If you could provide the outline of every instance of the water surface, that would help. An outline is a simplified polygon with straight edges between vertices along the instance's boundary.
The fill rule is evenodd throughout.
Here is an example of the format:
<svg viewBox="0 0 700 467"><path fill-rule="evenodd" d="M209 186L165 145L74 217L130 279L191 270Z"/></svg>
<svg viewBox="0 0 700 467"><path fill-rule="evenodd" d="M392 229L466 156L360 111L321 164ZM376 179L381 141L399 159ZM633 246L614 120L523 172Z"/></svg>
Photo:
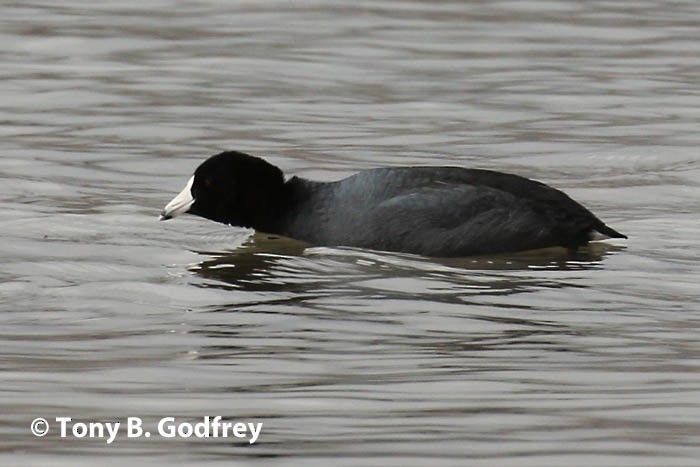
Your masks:
<svg viewBox="0 0 700 467"><path fill-rule="evenodd" d="M3 465L210 465L543 466L695 466L700 458L700 353L698 295L699 136L700 12L694 2L545 2L204 2L5 2L0 8L0 134L3 152L0 161L0 365L1 375L0 456ZM230 148L262 155L291 174L331 181L369 167L414 164L456 165L501 170L536 178L566 191L631 239L595 245L571 258L557 251L448 260L348 249L318 248L187 217L166 223L156 222L157 214L207 155ZM95 439L60 439L55 426L41 439L28 430L33 418L69 416L82 421L122 421L136 415L151 427L166 415L194 423L206 415L264 424L256 444L236 439L118 439L111 444Z"/></svg>

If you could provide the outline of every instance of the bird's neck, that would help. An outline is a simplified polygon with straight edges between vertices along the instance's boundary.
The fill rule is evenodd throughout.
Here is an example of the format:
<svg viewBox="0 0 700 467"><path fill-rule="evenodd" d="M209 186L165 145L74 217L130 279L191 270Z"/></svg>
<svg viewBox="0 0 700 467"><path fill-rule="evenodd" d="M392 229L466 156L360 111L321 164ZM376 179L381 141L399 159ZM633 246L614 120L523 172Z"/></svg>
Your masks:
<svg viewBox="0 0 700 467"><path fill-rule="evenodd" d="M300 227L295 220L303 213L310 209L314 199L314 195L322 190L326 183L314 181L294 176L285 182L283 187L278 196L270 206L255 221L254 225L251 225L255 230L268 233L289 236L296 233Z"/></svg>

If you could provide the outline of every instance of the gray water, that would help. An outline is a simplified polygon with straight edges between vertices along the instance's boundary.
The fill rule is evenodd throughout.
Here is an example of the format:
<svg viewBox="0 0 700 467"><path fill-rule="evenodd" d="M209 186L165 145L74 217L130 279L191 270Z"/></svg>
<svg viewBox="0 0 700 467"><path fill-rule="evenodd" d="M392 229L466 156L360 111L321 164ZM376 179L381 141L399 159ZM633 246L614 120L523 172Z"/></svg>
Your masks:
<svg viewBox="0 0 700 467"><path fill-rule="evenodd" d="M694 1L345 2L87 1L36 2L4 1L0 6L0 279L0 462L4 466L60 465L481 466L697 466L700 460L700 310L698 304L700 181L700 6ZM204 158L228 147L263 156L292 174L331 181L372 166L443 164L501 170L535 178L565 190L630 239L596 244L572 257L555 252L444 260L349 249L316 248L190 217L159 224L156 216ZM256 444L237 438L163 438L153 428L163 416L194 423L206 416L264 424ZM56 416L88 423L142 418L153 437L130 440L122 430L115 441L60 436ZM30 422L45 417L51 428L44 438L31 435Z"/></svg>

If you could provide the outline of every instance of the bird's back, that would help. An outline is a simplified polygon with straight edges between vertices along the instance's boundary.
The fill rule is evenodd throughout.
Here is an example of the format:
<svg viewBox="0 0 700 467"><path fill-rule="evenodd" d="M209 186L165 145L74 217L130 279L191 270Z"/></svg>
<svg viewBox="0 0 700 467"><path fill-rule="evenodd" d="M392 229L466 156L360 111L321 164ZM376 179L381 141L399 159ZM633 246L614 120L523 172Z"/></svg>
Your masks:
<svg viewBox="0 0 700 467"><path fill-rule="evenodd" d="M606 226L589 211L560 191L538 182L515 175L485 170L450 167L398 167L367 170L337 182L308 185L308 193L296 209L295 218L287 227L289 235L322 245L341 245L383 250L410 252L431 256L461 256L470 254L515 251L561 245L571 247L587 242L591 230L599 230L608 235L617 233Z"/></svg>

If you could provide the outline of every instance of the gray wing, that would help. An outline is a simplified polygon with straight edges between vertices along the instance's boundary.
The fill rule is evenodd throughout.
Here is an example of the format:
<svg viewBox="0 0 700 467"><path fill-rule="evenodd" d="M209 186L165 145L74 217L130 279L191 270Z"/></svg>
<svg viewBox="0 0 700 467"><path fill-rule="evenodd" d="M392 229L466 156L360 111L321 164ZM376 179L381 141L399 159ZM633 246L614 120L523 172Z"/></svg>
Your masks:
<svg viewBox="0 0 700 467"><path fill-rule="evenodd" d="M329 233L333 238L326 239L331 243L345 246L352 240L353 246L384 250L413 251L427 256L464 255L492 252L521 250L551 246L553 240L554 222L536 211L526 202L509 193L488 187L439 183L403 194L391 197L378 204L360 209L347 205L335 223L339 228Z"/></svg>

